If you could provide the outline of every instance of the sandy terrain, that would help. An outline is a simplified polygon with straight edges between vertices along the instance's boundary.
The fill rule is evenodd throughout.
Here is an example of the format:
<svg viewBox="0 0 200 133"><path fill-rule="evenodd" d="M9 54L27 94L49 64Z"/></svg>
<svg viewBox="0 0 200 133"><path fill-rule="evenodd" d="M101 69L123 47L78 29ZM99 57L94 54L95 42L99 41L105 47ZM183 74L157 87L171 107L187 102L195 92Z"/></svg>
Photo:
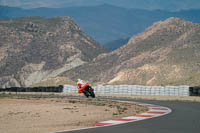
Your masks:
<svg viewBox="0 0 200 133"><path fill-rule="evenodd" d="M56 131L63 130L93 126L96 122L115 118L119 118L123 116L127 116L146 111L147 108L139 106L133 104L123 103L119 103L107 101L103 101L96 99L95 100L91 99L81 99L83 100L78 99L44 98L36 99L38 98L26 98L22 99L12 98L0 98L0 133L44 133Z"/></svg>

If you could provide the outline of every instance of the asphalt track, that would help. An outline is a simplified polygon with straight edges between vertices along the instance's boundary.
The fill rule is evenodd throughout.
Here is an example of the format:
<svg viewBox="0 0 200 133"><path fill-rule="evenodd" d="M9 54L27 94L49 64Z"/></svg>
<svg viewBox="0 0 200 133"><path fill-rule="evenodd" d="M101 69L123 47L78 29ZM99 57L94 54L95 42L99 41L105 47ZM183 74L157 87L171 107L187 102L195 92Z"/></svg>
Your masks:
<svg viewBox="0 0 200 133"><path fill-rule="evenodd" d="M172 113L171 113L167 115L155 118L129 123L118 125L106 127L101 127L88 129L73 131L66 131L61 133L200 133L200 103L196 102L188 102L168 101L160 101L146 100L142 100L126 99L126 101L133 101L146 103L164 106L172 109ZM119 99L122 100L124 99Z"/></svg>

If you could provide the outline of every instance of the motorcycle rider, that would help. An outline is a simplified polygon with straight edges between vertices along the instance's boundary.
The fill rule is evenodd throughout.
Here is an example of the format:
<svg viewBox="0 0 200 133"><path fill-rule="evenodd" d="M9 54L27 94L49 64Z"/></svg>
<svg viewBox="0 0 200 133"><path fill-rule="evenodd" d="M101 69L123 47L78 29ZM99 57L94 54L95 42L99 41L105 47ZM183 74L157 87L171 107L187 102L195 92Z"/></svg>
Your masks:
<svg viewBox="0 0 200 133"><path fill-rule="evenodd" d="M86 81L82 80L79 78L77 80L78 93L84 93L86 97L89 97L89 95L86 90L87 88L88 90L89 85Z"/></svg>

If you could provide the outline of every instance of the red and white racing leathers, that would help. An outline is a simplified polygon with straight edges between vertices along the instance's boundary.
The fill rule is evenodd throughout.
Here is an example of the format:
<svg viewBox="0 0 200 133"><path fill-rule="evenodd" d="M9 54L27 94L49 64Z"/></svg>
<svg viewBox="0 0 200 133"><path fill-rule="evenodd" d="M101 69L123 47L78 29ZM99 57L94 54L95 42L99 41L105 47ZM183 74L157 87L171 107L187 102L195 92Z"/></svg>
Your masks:
<svg viewBox="0 0 200 133"><path fill-rule="evenodd" d="M82 93L84 89L88 86L88 83L87 82L83 80L79 80L77 83L77 85L79 89L78 88L78 93Z"/></svg>

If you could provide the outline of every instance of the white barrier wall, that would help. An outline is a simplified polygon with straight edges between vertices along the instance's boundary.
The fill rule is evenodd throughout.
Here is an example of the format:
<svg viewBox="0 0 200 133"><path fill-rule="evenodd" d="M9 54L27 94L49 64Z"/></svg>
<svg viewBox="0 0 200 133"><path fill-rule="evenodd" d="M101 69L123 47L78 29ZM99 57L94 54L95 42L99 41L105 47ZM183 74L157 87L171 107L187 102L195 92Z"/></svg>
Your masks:
<svg viewBox="0 0 200 133"><path fill-rule="evenodd" d="M133 95L150 95L167 96L189 96L189 86L149 86L131 85L101 85L97 86L93 86L94 90L96 94L116 94ZM77 93L77 89L76 86L66 85L64 85L63 93Z"/></svg>

